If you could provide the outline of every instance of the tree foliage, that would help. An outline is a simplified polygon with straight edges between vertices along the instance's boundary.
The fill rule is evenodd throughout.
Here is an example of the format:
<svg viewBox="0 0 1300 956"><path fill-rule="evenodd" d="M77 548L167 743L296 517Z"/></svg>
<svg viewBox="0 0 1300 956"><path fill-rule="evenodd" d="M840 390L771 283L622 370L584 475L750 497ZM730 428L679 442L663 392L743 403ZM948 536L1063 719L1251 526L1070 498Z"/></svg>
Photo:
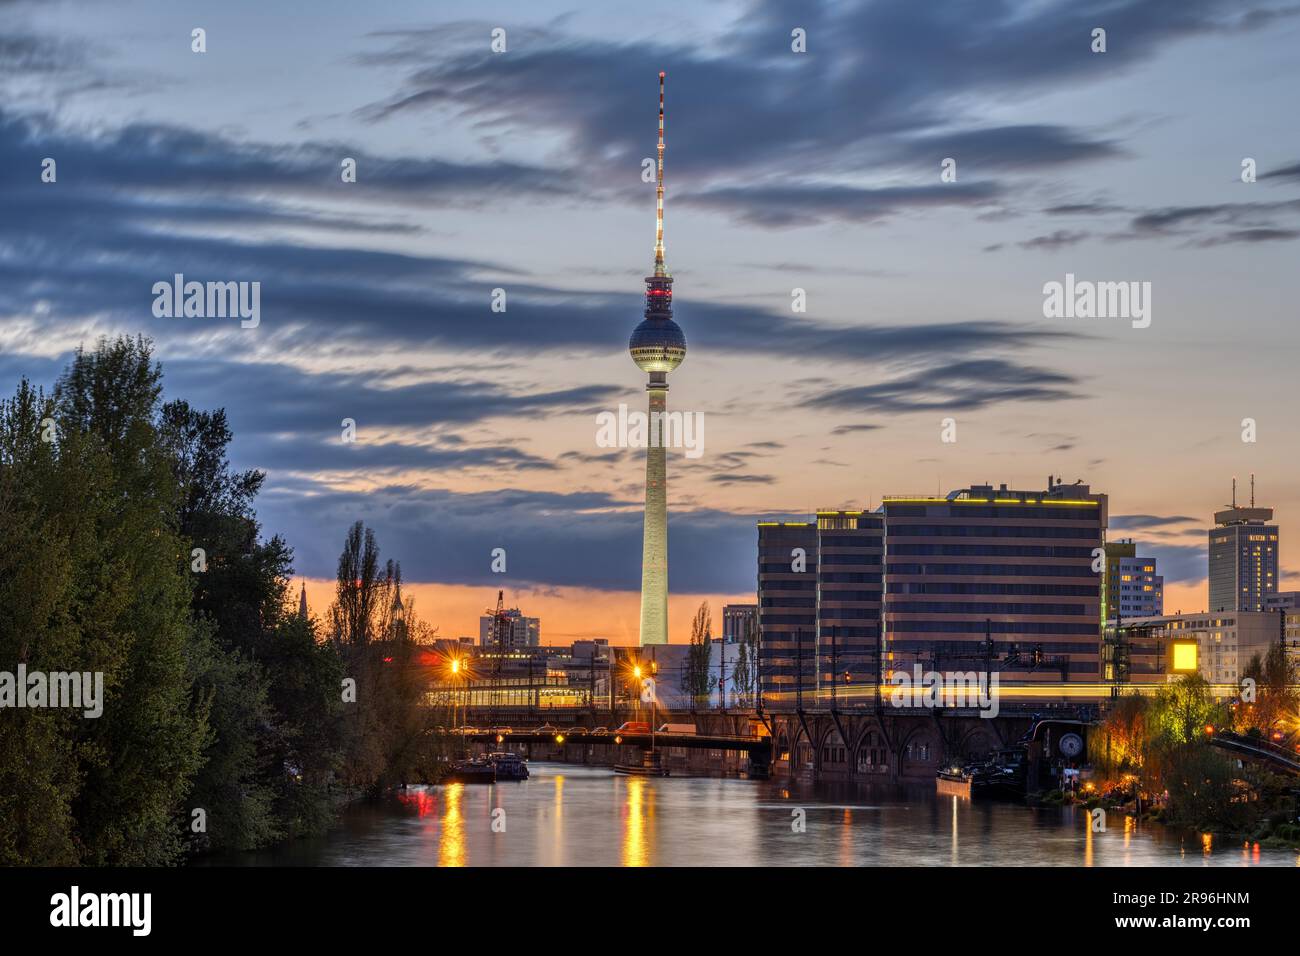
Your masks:
<svg viewBox="0 0 1300 956"><path fill-rule="evenodd" d="M263 536L253 507L265 476L256 470L234 471L227 456L233 437L223 410L204 411L178 400L163 404L162 372L146 339L117 338L77 352L49 395L22 380L12 398L0 400L0 671L102 673L102 715L62 707L6 708L0 721L0 865L167 865L198 851L247 849L326 828L350 784L360 780L370 788L432 772L418 667L382 668L384 657L414 654L429 631L400 596L400 568L392 561L380 568L370 532L348 541L360 584L341 617L347 628L318 635L317 622L297 616L287 595L293 555L285 541ZM349 736L349 715L339 687L349 671L362 673L370 710Z"/></svg>

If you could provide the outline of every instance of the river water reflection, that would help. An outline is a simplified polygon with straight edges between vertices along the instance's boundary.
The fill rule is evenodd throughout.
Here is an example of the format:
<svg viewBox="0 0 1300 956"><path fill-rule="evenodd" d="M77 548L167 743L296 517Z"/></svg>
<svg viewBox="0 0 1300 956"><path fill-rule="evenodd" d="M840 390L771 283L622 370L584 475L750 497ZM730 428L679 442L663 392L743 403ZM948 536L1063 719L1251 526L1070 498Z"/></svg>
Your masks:
<svg viewBox="0 0 1300 956"><path fill-rule="evenodd" d="M352 807L329 835L223 861L244 865L498 866L799 865L1001 865L1119 866L1138 865L1299 865L1295 851L1270 850L1180 833L1113 815L1107 833L1091 833L1086 811L1069 808L1028 809L1020 805L937 796L930 788L868 790L729 779L621 777L606 768L533 762L530 780L486 786L461 784L407 789L400 797ZM804 833L791 827L803 810Z"/></svg>

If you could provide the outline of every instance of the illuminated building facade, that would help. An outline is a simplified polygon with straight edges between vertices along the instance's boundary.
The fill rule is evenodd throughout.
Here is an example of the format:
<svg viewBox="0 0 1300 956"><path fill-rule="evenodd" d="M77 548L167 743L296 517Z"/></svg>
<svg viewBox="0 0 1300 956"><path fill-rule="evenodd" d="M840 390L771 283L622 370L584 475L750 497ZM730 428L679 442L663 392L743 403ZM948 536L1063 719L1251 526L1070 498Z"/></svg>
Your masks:
<svg viewBox="0 0 1300 956"><path fill-rule="evenodd" d="M1279 527L1273 521L1273 509L1253 507L1232 506L1215 514L1216 526L1208 531L1209 607L1215 611L1262 611L1268 609L1270 597L1278 592L1279 564Z"/></svg>
<svg viewBox="0 0 1300 956"><path fill-rule="evenodd" d="M1094 552L1101 550L1108 519L1107 497L1080 483L1065 485L1051 478L1046 491L1021 491L984 485L953 491L945 497L886 497L882 504L885 531L884 606L885 671L918 663L932 670L979 669L986 660L1006 680L1097 681L1100 667L1102 575L1093 571Z"/></svg>
<svg viewBox="0 0 1300 956"><path fill-rule="evenodd" d="M1156 616L1163 614L1163 577L1157 573L1156 559L1137 556L1135 543L1131 540L1105 543L1105 569L1103 585L1102 621L1119 618Z"/></svg>

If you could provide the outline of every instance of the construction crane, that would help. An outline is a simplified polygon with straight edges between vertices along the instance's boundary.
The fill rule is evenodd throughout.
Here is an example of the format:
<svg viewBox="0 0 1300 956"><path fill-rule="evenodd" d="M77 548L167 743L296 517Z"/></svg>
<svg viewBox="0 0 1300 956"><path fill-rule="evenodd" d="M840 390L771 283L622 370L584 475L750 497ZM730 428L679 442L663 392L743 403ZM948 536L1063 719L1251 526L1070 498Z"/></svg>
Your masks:
<svg viewBox="0 0 1300 956"><path fill-rule="evenodd" d="M503 660L510 622L503 609L503 590L499 590L495 610L487 609L492 616L490 639L494 654L490 715L490 721L495 724L496 699L498 694Z"/></svg>

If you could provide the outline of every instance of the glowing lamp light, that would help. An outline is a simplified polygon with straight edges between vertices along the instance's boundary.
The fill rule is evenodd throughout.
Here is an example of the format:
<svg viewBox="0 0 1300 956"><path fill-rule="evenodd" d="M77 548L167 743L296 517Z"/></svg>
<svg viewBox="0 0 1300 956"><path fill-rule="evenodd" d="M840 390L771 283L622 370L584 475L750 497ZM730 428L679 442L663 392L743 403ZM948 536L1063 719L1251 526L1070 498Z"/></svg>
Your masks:
<svg viewBox="0 0 1300 956"><path fill-rule="evenodd" d="M558 744L563 744L565 739L562 733L555 736L555 742Z"/></svg>
<svg viewBox="0 0 1300 956"><path fill-rule="evenodd" d="M1197 641L1172 641L1169 648L1169 669L1176 673L1193 673L1199 671L1199 647Z"/></svg>

